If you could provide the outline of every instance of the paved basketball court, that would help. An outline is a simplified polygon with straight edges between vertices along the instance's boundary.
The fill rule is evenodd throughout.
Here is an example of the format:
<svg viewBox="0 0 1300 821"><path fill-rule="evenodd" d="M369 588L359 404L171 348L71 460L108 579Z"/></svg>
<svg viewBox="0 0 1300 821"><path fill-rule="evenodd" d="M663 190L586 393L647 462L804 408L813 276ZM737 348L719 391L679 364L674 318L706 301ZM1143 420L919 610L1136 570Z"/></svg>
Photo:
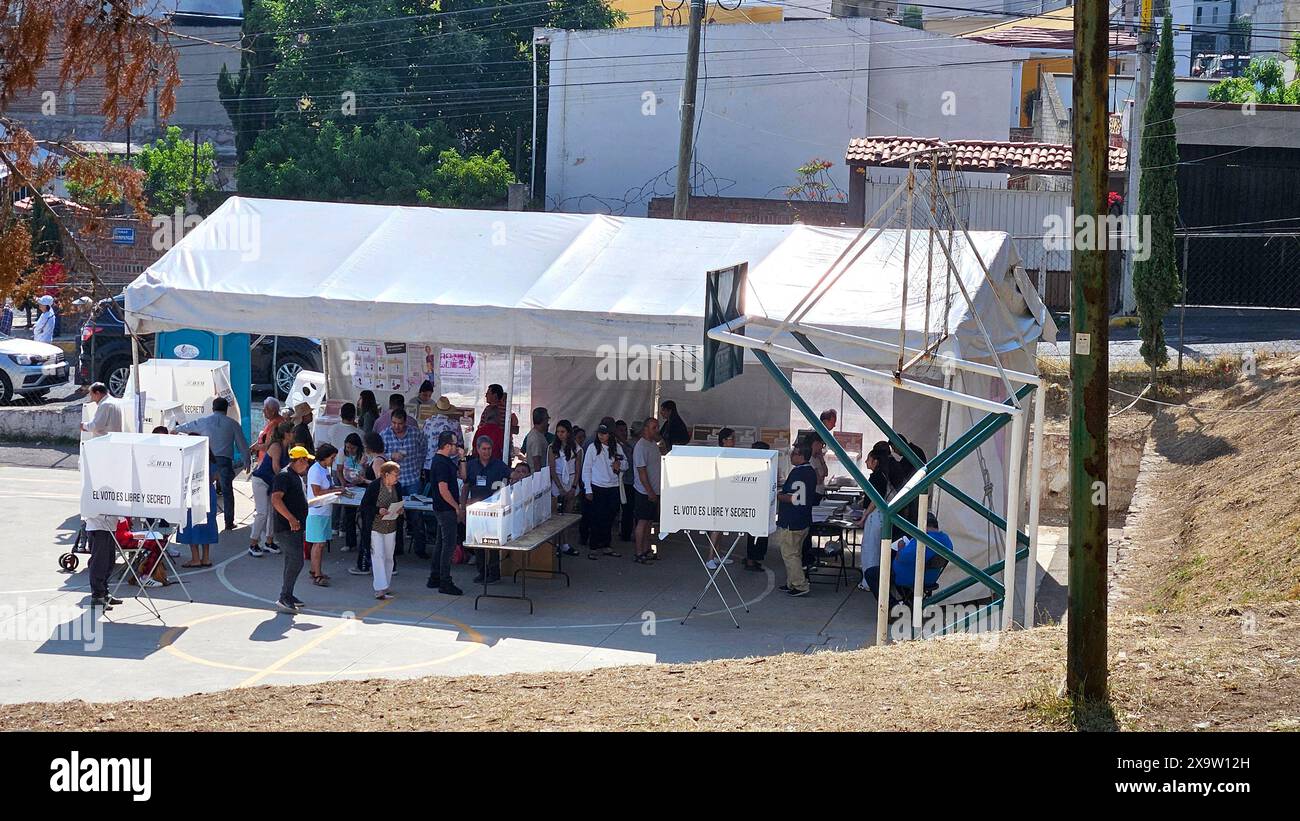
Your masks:
<svg viewBox="0 0 1300 821"><path fill-rule="evenodd" d="M455 577L467 595L455 599L424 588L428 563L400 556L393 601L375 601L368 576L348 575L356 554L336 550L326 556L333 587L319 588L303 573L296 594L308 604L299 616L275 611L283 560L277 555L254 559L245 552L252 509L247 482L236 482L238 530L223 534L210 569L182 571L195 601L188 604L177 585L154 591L165 623L160 623L122 587L124 604L113 609L97 630L81 618L88 595L86 555L73 575L60 571L56 559L73 541L78 523L79 475L75 469L0 466L0 500L10 530L0 546L0 667L11 673L0 679L0 702L79 699L105 700L178 695L243 686L296 684L329 680L568 670L623 664L668 663L859 647L874 640L874 598L849 586L815 585L812 597L791 600L774 588L784 580L784 572L751 573L732 564L732 575L752 611L736 613L742 628L736 629L712 592L686 625L679 623L703 587L705 575L689 545L675 538L662 547L664 560L646 567L630 562L631 547L615 543L625 558L590 561L584 556L564 560L573 584L537 577L528 583L537 614L520 601L485 600L474 610L473 567L455 567Z"/></svg>

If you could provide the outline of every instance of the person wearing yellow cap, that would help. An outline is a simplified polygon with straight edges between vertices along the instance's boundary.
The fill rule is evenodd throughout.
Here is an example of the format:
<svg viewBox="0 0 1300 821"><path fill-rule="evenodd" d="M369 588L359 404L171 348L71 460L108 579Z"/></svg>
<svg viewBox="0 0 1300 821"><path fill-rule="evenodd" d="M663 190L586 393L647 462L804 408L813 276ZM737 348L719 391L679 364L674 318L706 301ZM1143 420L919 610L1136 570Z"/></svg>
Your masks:
<svg viewBox="0 0 1300 821"><path fill-rule="evenodd" d="M276 475L272 488L271 501L274 512L273 540L283 554L285 562L282 587L277 605L284 610L296 613L304 603L294 596L294 587L304 565L305 521L308 515L308 499L306 475L314 457L307 448L300 445L290 448L288 464Z"/></svg>

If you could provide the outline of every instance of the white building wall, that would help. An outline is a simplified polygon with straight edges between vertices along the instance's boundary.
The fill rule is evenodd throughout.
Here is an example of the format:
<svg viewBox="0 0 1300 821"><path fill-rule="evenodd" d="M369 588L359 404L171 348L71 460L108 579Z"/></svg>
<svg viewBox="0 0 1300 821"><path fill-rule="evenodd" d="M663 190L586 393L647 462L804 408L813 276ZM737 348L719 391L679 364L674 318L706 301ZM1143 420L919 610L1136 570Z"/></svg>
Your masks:
<svg viewBox="0 0 1300 821"><path fill-rule="evenodd" d="M945 37L863 18L710 27L706 30L698 96L697 195L785 198L785 189L796 182L796 168L817 157L832 162L828 175L846 193L849 175L842 156L851 136L896 135L1007 139L1009 117L1020 103L1013 89L1025 52ZM550 210L644 215L651 197L673 195L686 35L682 28L568 32L551 31L546 202Z"/></svg>

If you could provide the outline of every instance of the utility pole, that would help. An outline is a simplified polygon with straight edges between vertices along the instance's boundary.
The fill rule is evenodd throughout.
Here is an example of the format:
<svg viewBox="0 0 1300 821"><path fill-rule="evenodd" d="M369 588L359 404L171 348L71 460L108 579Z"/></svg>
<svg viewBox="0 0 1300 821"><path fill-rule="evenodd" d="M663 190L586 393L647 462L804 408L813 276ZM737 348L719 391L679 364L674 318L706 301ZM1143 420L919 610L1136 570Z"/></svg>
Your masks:
<svg viewBox="0 0 1300 821"><path fill-rule="evenodd" d="M1086 248L1072 247L1070 446L1070 502L1068 592L1067 689L1075 703L1107 698L1107 593L1108 337L1109 291L1106 241L1099 239ZM1094 221L1094 237L1104 237L1108 184L1108 51L1109 5L1107 0L1079 0L1074 9L1075 82L1073 88L1074 131L1072 137L1074 215Z"/></svg>
<svg viewBox="0 0 1300 821"><path fill-rule="evenodd" d="M1153 26L1153 0L1141 0L1137 27L1138 41L1137 66L1134 87L1134 106L1130 113L1128 143L1128 163L1125 205L1125 214L1130 217L1127 224L1132 226L1137 224L1138 204L1141 173L1140 162L1140 151L1146 105L1152 80L1152 54L1154 41ZM1124 256L1121 289L1122 313L1130 315L1136 312L1136 299L1133 280L1133 254L1127 250Z"/></svg>
<svg viewBox="0 0 1300 821"><path fill-rule="evenodd" d="M692 153L695 125L695 103L697 87L701 30L706 0L691 0L690 11L686 71L682 94L680 117L681 123L679 138L677 173L673 213L673 219L686 219L691 188Z"/></svg>

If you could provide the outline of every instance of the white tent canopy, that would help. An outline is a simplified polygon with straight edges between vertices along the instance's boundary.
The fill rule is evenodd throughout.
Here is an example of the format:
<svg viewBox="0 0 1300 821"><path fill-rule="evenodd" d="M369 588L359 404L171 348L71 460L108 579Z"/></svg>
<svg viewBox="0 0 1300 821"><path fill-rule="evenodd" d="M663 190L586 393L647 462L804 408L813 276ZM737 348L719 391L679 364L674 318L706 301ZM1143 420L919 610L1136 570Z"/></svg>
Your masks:
<svg viewBox="0 0 1300 821"><path fill-rule="evenodd" d="M519 354L588 356L623 337L641 344L700 345L704 334L705 271L749 262L748 311L783 318L854 237L854 229L680 221L553 213L485 211L234 198L226 202L126 288L127 319L138 333L191 328L213 331L417 341L471 350L494 351L515 346ZM1011 352L1040 334L1047 316L1026 278L1014 274L1015 254L1003 232L973 232L975 248L999 281L989 282L962 236L954 239L959 272L997 349ZM878 239L805 321L896 341L901 320L902 231L890 231ZM976 357L986 350L970 311L954 285L945 295L941 250L933 249L935 282L929 303L932 330L945 312L961 356ZM919 330L926 314L925 234L914 239L906 326ZM1011 312L1010 318L995 305L995 288Z"/></svg>

